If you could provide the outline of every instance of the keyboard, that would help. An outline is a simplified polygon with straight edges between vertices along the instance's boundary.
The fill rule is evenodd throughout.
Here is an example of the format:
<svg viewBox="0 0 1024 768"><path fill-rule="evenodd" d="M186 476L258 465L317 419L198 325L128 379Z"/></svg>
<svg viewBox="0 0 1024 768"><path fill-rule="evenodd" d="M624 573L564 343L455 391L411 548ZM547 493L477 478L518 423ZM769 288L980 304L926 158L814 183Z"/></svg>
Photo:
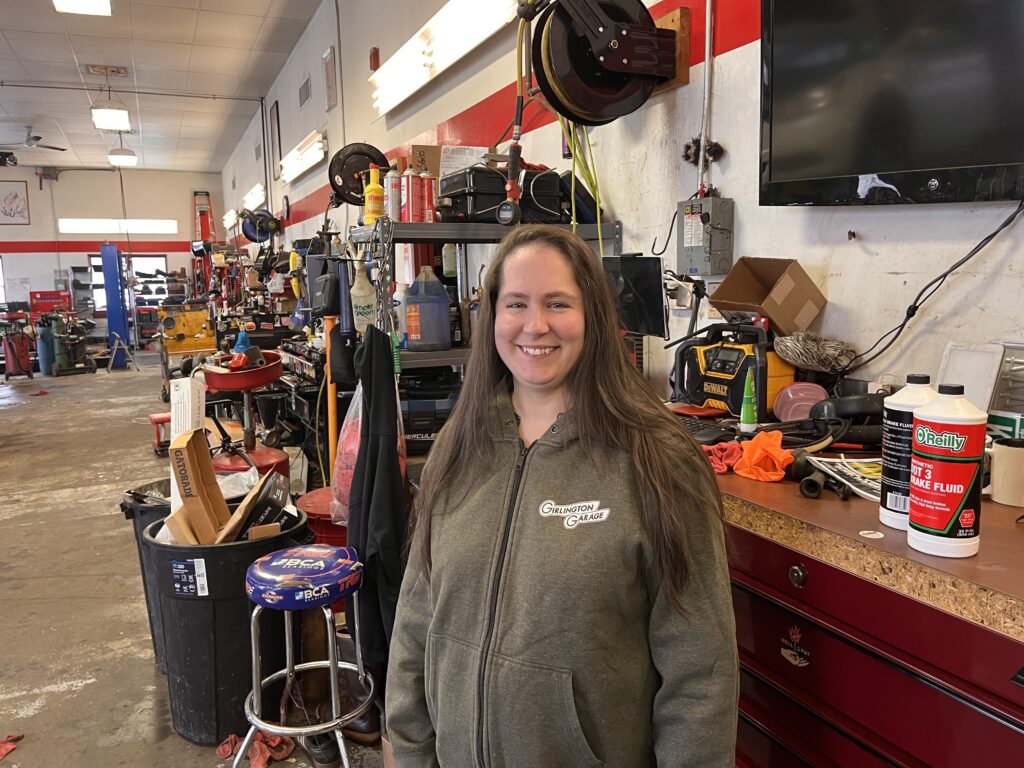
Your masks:
<svg viewBox="0 0 1024 768"><path fill-rule="evenodd" d="M734 440L736 436L734 431L707 420L692 416L676 414L674 415L691 434L698 444L705 445L711 445Z"/></svg>

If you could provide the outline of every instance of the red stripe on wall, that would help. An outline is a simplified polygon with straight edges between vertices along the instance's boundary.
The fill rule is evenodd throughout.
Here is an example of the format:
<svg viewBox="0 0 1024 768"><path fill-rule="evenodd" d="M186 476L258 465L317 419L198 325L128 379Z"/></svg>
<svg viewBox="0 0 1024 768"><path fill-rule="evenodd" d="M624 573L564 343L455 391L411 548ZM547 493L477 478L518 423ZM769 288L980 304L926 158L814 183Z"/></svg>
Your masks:
<svg viewBox="0 0 1024 768"><path fill-rule="evenodd" d="M191 241L147 241L143 240L123 241L46 241L0 241L0 253L38 253L43 252L66 253L98 252L101 244L112 243L125 253L152 253L191 252Z"/></svg>
<svg viewBox="0 0 1024 768"><path fill-rule="evenodd" d="M515 102L515 86L513 82L415 138L385 153L390 159L408 154L412 144L444 144L462 146L492 146L512 119ZM731 51L760 39L760 0L717 0L715 7L713 51L716 56ZM703 62L706 36L705 19L706 8L704 0L664 0L648 9L656 21L681 6L691 10L690 66ZM291 206L291 214L287 224L297 224L315 216L322 216L327 205L331 190L327 184ZM554 116L540 105L529 106L524 117L523 134L555 122Z"/></svg>

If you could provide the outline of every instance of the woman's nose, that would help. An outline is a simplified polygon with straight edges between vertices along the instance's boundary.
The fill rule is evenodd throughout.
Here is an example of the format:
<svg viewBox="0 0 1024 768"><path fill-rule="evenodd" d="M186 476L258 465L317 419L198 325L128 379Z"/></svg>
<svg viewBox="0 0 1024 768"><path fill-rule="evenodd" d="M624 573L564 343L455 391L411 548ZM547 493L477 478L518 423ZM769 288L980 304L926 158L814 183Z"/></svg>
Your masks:
<svg viewBox="0 0 1024 768"><path fill-rule="evenodd" d="M534 335L541 335L547 332L548 326L545 313L543 307L532 307L527 311L527 315L524 319L524 331L529 334Z"/></svg>

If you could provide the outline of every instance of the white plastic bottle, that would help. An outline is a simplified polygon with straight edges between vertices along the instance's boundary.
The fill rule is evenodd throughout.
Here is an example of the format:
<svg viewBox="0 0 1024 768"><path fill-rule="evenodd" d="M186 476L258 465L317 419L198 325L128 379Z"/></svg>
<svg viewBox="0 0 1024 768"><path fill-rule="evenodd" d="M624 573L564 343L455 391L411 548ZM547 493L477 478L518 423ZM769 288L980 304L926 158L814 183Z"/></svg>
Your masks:
<svg viewBox="0 0 1024 768"><path fill-rule="evenodd" d="M397 326L397 332L399 340L399 349L408 349L407 304L406 306L408 287L405 283L400 282L396 284L393 296L393 305L396 316Z"/></svg>
<svg viewBox="0 0 1024 768"><path fill-rule="evenodd" d="M375 312L376 292L368 278L363 264L357 262L355 280L350 292L355 328L360 336L364 334L368 326L374 322Z"/></svg>
<svg viewBox="0 0 1024 768"><path fill-rule="evenodd" d="M442 248L442 273L444 278L457 278L457 251L455 243L445 243Z"/></svg>
<svg viewBox="0 0 1024 768"><path fill-rule="evenodd" d="M880 522L889 527L905 531L908 525L914 410L938 398L938 393L930 384L930 377L925 374L909 374L906 380L906 385L897 392L884 399L882 421L882 471L879 516Z"/></svg>
<svg viewBox="0 0 1024 768"><path fill-rule="evenodd" d="M979 548L982 487L982 461L984 454L987 414L965 398L963 385L939 384L937 398L914 411L908 543L914 549L929 554L947 557L968 557L977 554Z"/></svg>

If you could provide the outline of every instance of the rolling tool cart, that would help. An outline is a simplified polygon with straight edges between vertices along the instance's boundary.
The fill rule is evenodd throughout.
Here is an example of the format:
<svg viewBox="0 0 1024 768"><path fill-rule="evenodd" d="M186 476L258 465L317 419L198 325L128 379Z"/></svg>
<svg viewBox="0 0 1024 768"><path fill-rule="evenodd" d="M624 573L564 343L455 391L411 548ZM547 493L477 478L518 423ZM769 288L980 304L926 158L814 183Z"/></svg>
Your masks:
<svg viewBox="0 0 1024 768"><path fill-rule="evenodd" d="M56 314L53 318L54 359L52 366L53 376L75 373L95 373L97 369L96 361L86 352L86 340L89 331L95 325L90 321L79 321L75 317Z"/></svg>
<svg viewBox="0 0 1024 768"><path fill-rule="evenodd" d="M29 338L20 326L15 324L8 326L0 340L4 356L4 376L5 382L13 376L26 376L31 379L33 375L30 353L31 345Z"/></svg>

